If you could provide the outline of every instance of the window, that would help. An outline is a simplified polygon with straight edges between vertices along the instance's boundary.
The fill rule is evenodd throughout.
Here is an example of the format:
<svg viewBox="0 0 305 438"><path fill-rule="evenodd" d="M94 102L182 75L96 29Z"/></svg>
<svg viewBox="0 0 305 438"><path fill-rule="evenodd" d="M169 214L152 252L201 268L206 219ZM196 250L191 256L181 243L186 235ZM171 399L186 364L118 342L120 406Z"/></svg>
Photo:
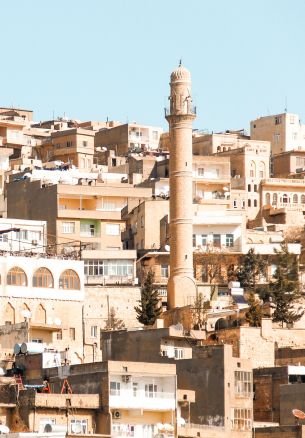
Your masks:
<svg viewBox="0 0 305 438"><path fill-rule="evenodd" d="M16 267L12 267L14 268L10 269L7 275L7 283L8 285L23 286L27 286L27 277L25 273L22 268Z"/></svg>
<svg viewBox="0 0 305 438"><path fill-rule="evenodd" d="M274 141L277 145L280 141L280 134L276 133L275 135L274 133Z"/></svg>
<svg viewBox="0 0 305 438"><path fill-rule="evenodd" d="M257 184L254 184L254 192L257 192Z"/></svg>
<svg viewBox="0 0 305 438"><path fill-rule="evenodd" d="M146 384L145 387L145 397L147 397L151 398L156 397L157 389L157 385L153 384Z"/></svg>
<svg viewBox="0 0 305 438"><path fill-rule="evenodd" d="M35 271L33 278L33 287L48 288L53 288L54 286L54 282L52 274L47 268L43 267L41 267Z"/></svg>
<svg viewBox="0 0 305 438"><path fill-rule="evenodd" d="M275 116L275 125L278 125L282 123L282 119L281 116Z"/></svg>
<svg viewBox="0 0 305 438"><path fill-rule="evenodd" d="M154 141L157 141L158 139L158 131L152 131L152 137Z"/></svg>
<svg viewBox="0 0 305 438"><path fill-rule="evenodd" d="M298 203L298 196L299 195L295 194L293 196L293 203Z"/></svg>
<svg viewBox="0 0 305 438"><path fill-rule="evenodd" d="M87 141L82 141L82 145L83 147L87 147L88 143Z"/></svg>
<svg viewBox="0 0 305 438"><path fill-rule="evenodd" d="M193 234L193 239L192 237L193 241L192 239L193 243L193 247L196 247L196 234Z"/></svg>
<svg viewBox="0 0 305 438"><path fill-rule="evenodd" d="M226 247L233 247L234 243L234 235L232 234L226 234Z"/></svg>
<svg viewBox="0 0 305 438"><path fill-rule="evenodd" d="M71 419L70 425L70 429L72 434L79 434L84 435L88 433L88 420L84 419L80 420L76 419Z"/></svg>
<svg viewBox="0 0 305 438"><path fill-rule="evenodd" d="M97 338L98 327L96 326L91 326L91 337L93 338Z"/></svg>
<svg viewBox="0 0 305 438"><path fill-rule="evenodd" d="M250 372L239 371L235 371L235 393L237 396L244 397L250 397L252 394L252 373Z"/></svg>
<svg viewBox="0 0 305 438"><path fill-rule="evenodd" d="M16 238L19 240L28 240L28 230L21 230L18 232L16 232Z"/></svg>
<svg viewBox="0 0 305 438"><path fill-rule="evenodd" d="M174 355L175 359L183 359L183 349L181 348L174 348Z"/></svg>
<svg viewBox="0 0 305 438"><path fill-rule="evenodd" d="M284 194L282 200L283 203L288 203L288 195L286 194Z"/></svg>
<svg viewBox="0 0 305 438"><path fill-rule="evenodd" d="M305 157L296 157L296 166L305 167Z"/></svg>
<svg viewBox="0 0 305 438"><path fill-rule="evenodd" d="M235 198L233 201L233 208L237 208L237 201Z"/></svg>
<svg viewBox="0 0 305 438"><path fill-rule="evenodd" d="M94 224L86 223L82 223L81 221L80 226L80 236L83 237L94 237L95 235L95 226Z"/></svg>
<svg viewBox="0 0 305 438"><path fill-rule="evenodd" d="M254 207L257 207L257 199L254 199Z"/></svg>
<svg viewBox="0 0 305 438"><path fill-rule="evenodd" d="M235 430L251 430L252 426L252 420L251 409L236 408L232 408L232 429Z"/></svg>
<svg viewBox="0 0 305 438"><path fill-rule="evenodd" d="M75 340L76 338L76 334L75 329L74 327L70 327L69 331L69 335L71 340Z"/></svg>
<svg viewBox="0 0 305 438"><path fill-rule="evenodd" d="M120 382L112 381L110 383L110 395L120 396Z"/></svg>
<svg viewBox="0 0 305 438"><path fill-rule="evenodd" d="M66 147L72 147L72 143L73 145L72 141L67 141L66 143Z"/></svg>
<svg viewBox="0 0 305 438"><path fill-rule="evenodd" d="M248 207L251 207L251 199L248 199Z"/></svg>
<svg viewBox="0 0 305 438"><path fill-rule="evenodd" d="M268 205L270 204L270 193L266 193L265 198L265 204Z"/></svg>
<svg viewBox="0 0 305 438"><path fill-rule="evenodd" d="M62 144L58 143L56 145L55 143L55 148L58 149L60 149L61 145Z"/></svg>
<svg viewBox="0 0 305 438"><path fill-rule="evenodd" d="M116 260L99 260L97 259L93 260L89 260L85 260L84 272L86 276L120 276L129 277L133 276L134 270L133 260L122 259Z"/></svg>
<svg viewBox="0 0 305 438"><path fill-rule="evenodd" d="M8 241L8 234L1 234L0 237L0 242L5 243L9 242Z"/></svg>
<svg viewBox="0 0 305 438"><path fill-rule="evenodd" d="M75 222L62 222L61 227L61 232L64 234L74 234L75 232Z"/></svg>
<svg viewBox="0 0 305 438"><path fill-rule="evenodd" d="M221 235L219 234L213 234L213 245L216 247L220 247L221 243Z"/></svg>
<svg viewBox="0 0 305 438"><path fill-rule="evenodd" d="M106 235L120 236L120 224L106 224Z"/></svg>
<svg viewBox="0 0 305 438"><path fill-rule="evenodd" d="M277 203L277 194L275 193L273 193L272 198L272 205L276 205Z"/></svg>
<svg viewBox="0 0 305 438"><path fill-rule="evenodd" d="M137 382L133 382L132 386L133 390L133 396L136 397L138 392L138 384Z"/></svg>
<svg viewBox="0 0 305 438"><path fill-rule="evenodd" d="M251 192L251 184L248 184L248 192Z"/></svg>
<svg viewBox="0 0 305 438"><path fill-rule="evenodd" d="M295 141L298 139L298 133L297 132L293 132L292 135L292 140Z"/></svg>
<svg viewBox="0 0 305 438"><path fill-rule="evenodd" d="M207 236L206 234L202 234L201 237L201 244L202 246L206 246L207 244Z"/></svg>
<svg viewBox="0 0 305 438"><path fill-rule="evenodd" d="M80 290L80 280L77 274L74 270L68 269L63 272L60 277L59 282L59 288L63 289L72 290Z"/></svg>
<svg viewBox="0 0 305 438"><path fill-rule="evenodd" d="M250 172L250 177L252 177L253 179L254 175L254 170L251 169Z"/></svg>
<svg viewBox="0 0 305 438"><path fill-rule="evenodd" d="M163 265L165 264L161 265L161 277L168 278L169 271L168 268L169 268L168 265Z"/></svg>
<svg viewBox="0 0 305 438"><path fill-rule="evenodd" d="M259 171L259 178L264 178L264 171Z"/></svg>
<svg viewBox="0 0 305 438"><path fill-rule="evenodd" d="M203 177L204 175L204 168L198 168L198 176Z"/></svg>
<svg viewBox="0 0 305 438"><path fill-rule="evenodd" d="M63 338L63 334L62 330L61 330L57 332L56 337L57 340L62 340Z"/></svg>

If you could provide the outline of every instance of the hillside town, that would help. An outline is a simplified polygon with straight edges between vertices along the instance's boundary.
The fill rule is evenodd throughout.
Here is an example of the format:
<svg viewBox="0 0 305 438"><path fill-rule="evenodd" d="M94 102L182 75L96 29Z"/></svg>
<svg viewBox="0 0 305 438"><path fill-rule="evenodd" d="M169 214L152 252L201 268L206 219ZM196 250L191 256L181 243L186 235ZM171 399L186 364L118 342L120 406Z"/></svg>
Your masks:
<svg viewBox="0 0 305 438"><path fill-rule="evenodd" d="M305 229L305 128L298 114L287 112L258 116L247 129L212 132L192 128L197 112L192 97L191 73L181 64L171 72L168 105L163 111L169 129L135 122L122 123L115 120L75 120L68 117L37 121L32 110L0 107L0 432L21 438L78 436L154 438L298 438L305 437ZM197 108L203 114L209 108Z"/></svg>

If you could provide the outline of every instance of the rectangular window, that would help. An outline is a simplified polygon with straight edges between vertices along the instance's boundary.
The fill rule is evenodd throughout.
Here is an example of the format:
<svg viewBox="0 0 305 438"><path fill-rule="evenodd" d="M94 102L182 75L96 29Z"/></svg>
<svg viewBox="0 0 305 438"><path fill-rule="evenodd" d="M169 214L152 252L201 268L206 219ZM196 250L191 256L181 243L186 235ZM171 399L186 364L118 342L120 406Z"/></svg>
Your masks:
<svg viewBox="0 0 305 438"><path fill-rule="evenodd" d="M202 246L206 246L207 244L207 236L206 234L202 234L201 237L201 244Z"/></svg>
<svg viewBox="0 0 305 438"><path fill-rule="evenodd" d="M203 177L205 172L204 173L204 168L198 168L198 176Z"/></svg>
<svg viewBox="0 0 305 438"><path fill-rule="evenodd" d="M226 246L229 247L233 247L234 245L234 235L232 234L226 234Z"/></svg>
<svg viewBox="0 0 305 438"><path fill-rule="evenodd" d="M157 385L153 384L146 384L145 387L145 397L147 397L151 398L156 397L157 389Z"/></svg>
<svg viewBox="0 0 305 438"><path fill-rule="evenodd" d="M66 143L66 147L72 147L72 143L73 145L72 141L67 141Z"/></svg>
<svg viewBox="0 0 305 438"><path fill-rule="evenodd" d="M133 390L133 396L136 397L138 393L138 384L137 382L133 382L132 386Z"/></svg>
<svg viewBox="0 0 305 438"><path fill-rule="evenodd" d="M86 223L82 223L81 221L80 226L80 236L83 237L94 237L95 235L95 226L94 224Z"/></svg>
<svg viewBox="0 0 305 438"><path fill-rule="evenodd" d="M221 235L219 234L213 234L213 243L214 247L220 247L221 245Z"/></svg>
<svg viewBox="0 0 305 438"><path fill-rule="evenodd" d="M248 207L251 207L251 199L248 199Z"/></svg>
<svg viewBox="0 0 305 438"><path fill-rule="evenodd" d="M259 171L259 176L260 178L264 178L264 171Z"/></svg>
<svg viewBox="0 0 305 438"><path fill-rule="evenodd" d="M251 409L236 408L232 408L232 429L241 431L242 430L251 430L252 428L252 414Z"/></svg>
<svg viewBox="0 0 305 438"><path fill-rule="evenodd" d="M235 392L236 396L243 397L251 397L252 395L252 374L251 372L239 371L235 371Z"/></svg>
<svg viewBox="0 0 305 438"><path fill-rule="evenodd" d="M132 260L118 259L120 260L106 260L108 259L102 260L95 259L93 260L88 259L84 261L84 272L86 276L111 276L132 277L134 272L134 266Z"/></svg>
<svg viewBox="0 0 305 438"><path fill-rule="evenodd" d="M96 326L91 326L91 337L93 338L97 338L98 327Z"/></svg>
<svg viewBox="0 0 305 438"><path fill-rule="evenodd" d="M61 145L62 144L58 143L56 145L55 143L55 148L58 149L60 149Z"/></svg>
<svg viewBox="0 0 305 438"><path fill-rule="evenodd" d="M248 188L247 186L248 192L251 192L251 184L248 184Z"/></svg>
<svg viewBox="0 0 305 438"><path fill-rule="evenodd" d="M181 348L174 348L174 355L175 359L183 359L183 349Z"/></svg>
<svg viewBox="0 0 305 438"><path fill-rule="evenodd" d="M152 136L154 141L157 141L158 139L158 131L152 131Z"/></svg>
<svg viewBox="0 0 305 438"><path fill-rule="evenodd" d="M233 201L233 208L237 208L237 201L235 198Z"/></svg>
<svg viewBox="0 0 305 438"><path fill-rule="evenodd" d="M281 116L275 116L275 125L278 125L282 123L282 119Z"/></svg>
<svg viewBox="0 0 305 438"><path fill-rule="evenodd" d="M254 192L257 192L257 184L254 184Z"/></svg>
<svg viewBox="0 0 305 438"><path fill-rule="evenodd" d="M115 381L111 381L110 384L110 395L119 396L120 396L120 382Z"/></svg>
<svg viewBox="0 0 305 438"><path fill-rule="evenodd" d="M76 328L70 327L69 332L70 338L71 340L75 340L76 339L75 334L76 336L75 329Z"/></svg>
<svg viewBox="0 0 305 438"><path fill-rule="evenodd" d="M0 237L0 242L5 243L9 242L8 241L8 234L1 234Z"/></svg>
<svg viewBox="0 0 305 438"><path fill-rule="evenodd" d="M161 265L161 277L168 278L169 271L168 269L168 265L163 265L165 264Z"/></svg>
<svg viewBox="0 0 305 438"><path fill-rule="evenodd" d="M193 234L193 239L192 237L193 241L192 239L193 245L193 247L196 247L196 234Z"/></svg>
<svg viewBox="0 0 305 438"><path fill-rule="evenodd" d="M58 333L57 331L56 338L58 340L62 340L62 336L63 334L61 329Z"/></svg>
<svg viewBox="0 0 305 438"><path fill-rule="evenodd" d="M83 147L87 147L88 143L87 141L83 141L82 144Z"/></svg>
<svg viewBox="0 0 305 438"><path fill-rule="evenodd" d="M107 225L106 223L106 235L120 236L120 224L112 224L108 223Z"/></svg>
<svg viewBox="0 0 305 438"><path fill-rule="evenodd" d="M79 434L84 435L88 433L88 420L84 419L71 419L70 426L71 434Z"/></svg>
<svg viewBox="0 0 305 438"><path fill-rule="evenodd" d="M280 134L276 133L275 135L274 133L274 141L275 143L279 143L280 141Z"/></svg>
<svg viewBox="0 0 305 438"><path fill-rule="evenodd" d="M250 177L252 177L253 179L254 175L254 170L250 170Z"/></svg>
<svg viewBox="0 0 305 438"><path fill-rule="evenodd" d="M75 222L62 222L61 227L61 232L64 234L74 234L75 232Z"/></svg>
<svg viewBox="0 0 305 438"><path fill-rule="evenodd" d="M257 207L257 200L255 198L254 203L254 207Z"/></svg>

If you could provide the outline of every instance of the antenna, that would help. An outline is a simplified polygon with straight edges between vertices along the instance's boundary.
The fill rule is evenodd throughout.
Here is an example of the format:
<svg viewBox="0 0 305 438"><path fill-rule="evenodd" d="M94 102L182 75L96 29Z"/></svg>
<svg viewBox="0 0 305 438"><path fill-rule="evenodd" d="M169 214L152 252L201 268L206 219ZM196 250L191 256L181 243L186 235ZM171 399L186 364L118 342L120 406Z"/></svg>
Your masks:
<svg viewBox="0 0 305 438"><path fill-rule="evenodd" d="M179 67L181 67L182 63L182 58L180 58L179 63Z"/></svg>
<svg viewBox="0 0 305 438"><path fill-rule="evenodd" d="M288 109L287 97L286 95L285 98L285 106L284 111L286 114L288 110L287 107Z"/></svg>

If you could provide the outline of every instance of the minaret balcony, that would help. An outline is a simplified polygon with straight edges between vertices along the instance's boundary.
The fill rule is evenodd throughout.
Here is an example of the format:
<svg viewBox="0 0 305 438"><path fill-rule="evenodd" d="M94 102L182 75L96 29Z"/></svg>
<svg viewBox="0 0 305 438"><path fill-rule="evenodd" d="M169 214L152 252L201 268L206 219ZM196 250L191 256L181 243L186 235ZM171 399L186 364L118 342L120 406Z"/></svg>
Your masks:
<svg viewBox="0 0 305 438"><path fill-rule="evenodd" d="M196 106L188 105L188 107L187 108L179 109L175 109L167 107L164 108L164 111L165 117L172 116L188 115L192 116L196 116L197 112Z"/></svg>

